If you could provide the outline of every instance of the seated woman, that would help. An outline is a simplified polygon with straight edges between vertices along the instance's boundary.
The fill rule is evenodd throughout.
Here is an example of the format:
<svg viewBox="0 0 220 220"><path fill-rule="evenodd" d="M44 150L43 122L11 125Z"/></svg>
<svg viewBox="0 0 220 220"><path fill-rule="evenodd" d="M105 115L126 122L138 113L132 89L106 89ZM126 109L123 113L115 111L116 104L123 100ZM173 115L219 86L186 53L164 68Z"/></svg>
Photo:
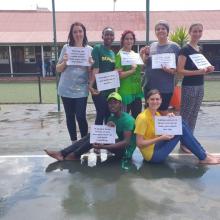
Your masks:
<svg viewBox="0 0 220 220"><path fill-rule="evenodd" d="M193 135L191 131L187 125L183 121L182 128L183 134L174 136L170 135L161 135L159 136L155 135L155 130L154 117L161 115L157 111L160 106L162 101L161 96L158 90L150 90L146 97L146 101L147 109L138 115L135 125L136 142L145 160L149 162L158 163L165 161L165 160L175 147L179 141L185 145L199 160L201 164L220 164L220 158L210 154L204 150L201 145ZM171 112L170 116L174 115Z"/></svg>
<svg viewBox="0 0 220 220"><path fill-rule="evenodd" d="M135 121L134 118L127 113L121 111L122 105L122 97L116 92L114 92L109 95L107 99L109 111L110 111L111 115L108 119L107 125L112 126L116 126L116 133L118 137L115 144L90 144L90 136L89 134L84 137L80 140L76 142L68 147L60 151L53 151L44 149L49 156L54 158L59 161L66 160L72 160L79 159L81 155L87 152L92 148L99 149L106 149L115 154L116 157L130 159L136 147L136 141L134 133L133 133Z"/></svg>

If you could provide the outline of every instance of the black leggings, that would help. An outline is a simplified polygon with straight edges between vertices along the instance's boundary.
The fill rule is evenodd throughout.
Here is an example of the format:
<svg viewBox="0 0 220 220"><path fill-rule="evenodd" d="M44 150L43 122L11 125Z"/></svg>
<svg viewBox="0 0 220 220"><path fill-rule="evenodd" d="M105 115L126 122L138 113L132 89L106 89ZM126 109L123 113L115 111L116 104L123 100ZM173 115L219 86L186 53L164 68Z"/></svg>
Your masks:
<svg viewBox="0 0 220 220"><path fill-rule="evenodd" d="M107 120L110 115L109 109L108 108L108 104L106 99L108 99L101 93L97 95L93 95L92 97L96 110L96 115L95 124L98 125L102 125L104 121L105 125L107 122Z"/></svg>
<svg viewBox="0 0 220 220"><path fill-rule="evenodd" d="M137 117L140 112L141 114L142 108L142 102L141 98L138 98L136 99L131 103L127 105L126 110L128 114L131 110L131 115L134 116L132 117L136 119L136 117Z"/></svg>
<svg viewBox="0 0 220 220"><path fill-rule="evenodd" d="M74 156L78 158L80 158L81 155L87 152L94 147L92 146L94 145L90 144L90 134L87 134L87 135L78 141L62 150L60 152L64 158L71 153L74 153ZM125 149L113 149L108 151L114 153L117 157L121 158L124 154Z"/></svg>
<svg viewBox="0 0 220 220"><path fill-rule="evenodd" d="M71 145L62 150L61 149L61 153L64 158L71 153L74 153L74 156L79 157L83 154L87 152L92 148L92 144L90 144L90 136L88 133L87 135L83 137L83 138Z"/></svg>
<svg viewBox="0 0 220 220"><path fill-rule="evenodd" d="M88 125L86 117L86 111L87 101L87 97L77 98L73 98L61 97L63 103L66 116L66 121L69 134L72 141L77 140L76 124L75 117L77 120L81 136L82 137L83 137L88 134Z"/></svg>

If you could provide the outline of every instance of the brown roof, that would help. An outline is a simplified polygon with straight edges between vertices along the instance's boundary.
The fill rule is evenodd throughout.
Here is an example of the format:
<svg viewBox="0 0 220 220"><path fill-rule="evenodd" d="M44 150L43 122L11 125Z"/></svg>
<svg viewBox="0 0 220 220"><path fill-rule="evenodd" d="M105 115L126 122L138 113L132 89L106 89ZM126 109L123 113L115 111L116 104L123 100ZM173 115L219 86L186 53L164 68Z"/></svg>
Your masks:
<svg viewBox="0 0 220 220"><path fill-rule="evenodd" d="M57 40L59 42L66 42L70 24L76 21L82 22L87 27L88 37L90 42L96 42L101 41L101 31L106 26L110 26L114 28L116 32L116 41L119 41L122 30L129 29L134 30L137 36L137 41L144 42L146 34L145 12L123 12L117 11L115 12L56 12L56 18ZM53 36L52 13L48 11L0 11L0 44L19 44L26 43L24 44L32 43L45 44L53 42ZM154 25L157 21L162 19L168 21L172 30L179 26L184 26L188 28L191 23L198 22L202 23L204 26L204 33L202 41L216 41L220 42L220 11L165 11L155 12L151 12L150 29L150 40L155 40L154 31Z"/></svg>

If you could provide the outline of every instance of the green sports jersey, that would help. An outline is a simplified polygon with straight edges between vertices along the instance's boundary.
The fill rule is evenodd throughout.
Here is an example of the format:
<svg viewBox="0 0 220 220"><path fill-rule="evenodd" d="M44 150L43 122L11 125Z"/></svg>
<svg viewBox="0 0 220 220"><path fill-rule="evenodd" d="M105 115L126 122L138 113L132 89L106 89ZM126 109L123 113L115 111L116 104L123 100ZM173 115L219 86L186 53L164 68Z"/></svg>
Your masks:
<svg viewBox="0 0 220 220"><path fill-rule="evenodd" d="M136 137L134 133L133 133L135 126L135 120L132 116L125 112L121 112L121 116L119 118L113 115L111 115L108 119L108 121L113 121L116 126L116 132L118 137L120 141L124 139L124 132L126 131L130 131L132 132L132 136L130 141L130 145L128 147L127 145L126 151L127 157L131 157L136 147Z"/></svg>
<svg viewBox="0 0 220 220"><path fill-rule="evenodd" d="M93 68L99 68L99 71L100 73L112 71L115 69L115 55L113 51L107 48L104 45L98 44L96 45L95 45L92 51L92 57L94 61Z"/></svg>
<svg viewBox="0 0 220 220"><path fill-rule="evenodd" d="M95 45L92 51L92 57L94 61L93 68L99 68L99 73L109 72L115 70L115 56L114 52L110 49L106 48L104 45L98 44L96 45ZM110 89L112 90L107 90L100 92L103 94L107 97L109 94L115 91L115 89ZM94 87L97 88L95 83Z"/></svg>

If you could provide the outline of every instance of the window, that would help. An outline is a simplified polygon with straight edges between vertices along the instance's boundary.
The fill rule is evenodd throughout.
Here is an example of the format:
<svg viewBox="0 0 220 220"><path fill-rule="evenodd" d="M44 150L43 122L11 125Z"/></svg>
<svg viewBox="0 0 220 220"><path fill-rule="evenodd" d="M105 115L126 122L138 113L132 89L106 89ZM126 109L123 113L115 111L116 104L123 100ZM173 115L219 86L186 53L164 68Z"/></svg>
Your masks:
<svg viewBox="0 0 220 220"><path fill-rule="evenodd" d="M36 63L35 51L35 47L34 46L30 46L28 47L24 47L24 57L25 63Z"/></svg>
<svg viewBox="0 0 220 220"><path fill-rule="evenodd" d="M44 46L44 58L45 60L49 59L50 61L51 57L51 47L49 46Z"/></svg>
<svg viewBox="0 0 220 220"><path fill-rule="evenodd" d="M0 49L0 64L9 64L9 52L8 47L5 46L1 46Z"/></svg>

